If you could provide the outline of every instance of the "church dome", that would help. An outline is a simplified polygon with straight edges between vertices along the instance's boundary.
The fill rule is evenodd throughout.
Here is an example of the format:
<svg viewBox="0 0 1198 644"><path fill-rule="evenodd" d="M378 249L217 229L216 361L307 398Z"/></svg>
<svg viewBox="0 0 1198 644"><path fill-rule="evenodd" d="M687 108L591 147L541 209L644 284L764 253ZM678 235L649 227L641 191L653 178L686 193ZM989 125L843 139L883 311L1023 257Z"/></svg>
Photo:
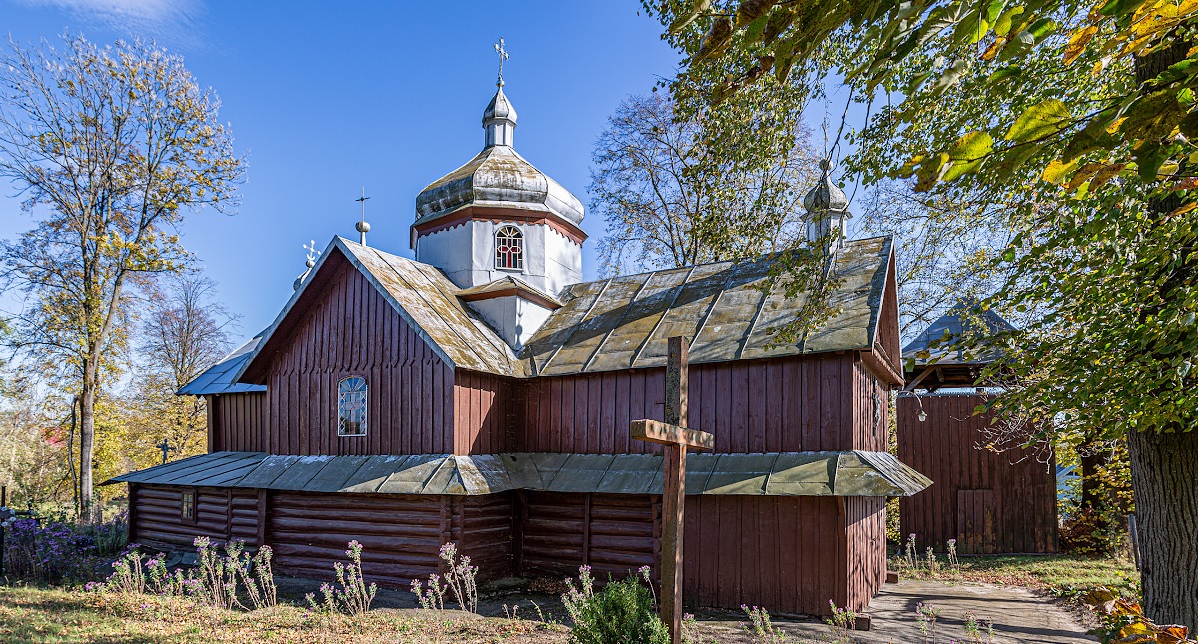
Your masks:
<svg viewBox="0 0 1198 644"><path fill-rule="evenodd" d="M496 94L488 105L484 112L483 119L483 123L484 129L488 124L488 122L494 119L506 119L512 121L513 126L517 118L516 112L507 98L502 89L501 84Z"/></svg>
<svg viewBox="0 0 1198 644"><path fill-rule="evenodd" d="M813 214L828 211L838 213L844 213L848 207L848 198L841 188L834 183L830 177L831 163L825 159L820 161L822 173L818 182L804 197L803 204L806 211Z"/></svg>
<svg viewBox="0 0 1198 644"><path fill-rule="evenodd" d="M519 155L511 146L517 113L505 95L501 84L484 112L483 123L486 133L485 148L469 162L426 187L417 197L415 226L422 226L470 206L515 209L540 212L555 216L579 227L584 215L584 208L579 199Z"/></svg>

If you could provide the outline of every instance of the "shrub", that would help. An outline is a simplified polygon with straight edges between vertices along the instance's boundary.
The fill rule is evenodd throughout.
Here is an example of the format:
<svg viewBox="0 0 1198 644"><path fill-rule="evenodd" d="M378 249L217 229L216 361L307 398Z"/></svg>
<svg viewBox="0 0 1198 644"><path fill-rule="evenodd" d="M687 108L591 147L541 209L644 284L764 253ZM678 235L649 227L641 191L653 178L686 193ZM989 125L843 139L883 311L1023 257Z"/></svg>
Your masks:
<svg viewBox="0 0 1198 644"><path fill-rule="evenodd" d="M362 575L361 558L362 547L357 540L350 541L346 553L350 560L349 564L338 562L334 563L339 589L328 583L322 585L320 589L322 601L318 603L314 593L308 593L305 597L312 609L317 611L332 612L340 611L355 616L363 614L369 610L377 591L377 585L373 583L367 586Z"/></svg>
<svg viewBox="0 0 1198 644"><path fill-rule="evenodd" d="M61 522L51 522L43 523L34 518L8 519L5 546L5 572L12 577L34 582L58 584L93 580L97 578L97 568L103 563L97 552L96 540L91 535L77 530L73 525Z"/></svg>
<svg viewBox="0 0 1198 644"><path fill-rule="evenodd" d="M569 641L576 644L653 644L668 643L670 639L667 627L656 615L654 597L650 587L651 581L648 566L641 568L638 575L630 574L619 582L610 580L601 592L595 594L589 566L581 566L577 588L571 580L567 580L567 593L561 598L574 625Z"/></svg>

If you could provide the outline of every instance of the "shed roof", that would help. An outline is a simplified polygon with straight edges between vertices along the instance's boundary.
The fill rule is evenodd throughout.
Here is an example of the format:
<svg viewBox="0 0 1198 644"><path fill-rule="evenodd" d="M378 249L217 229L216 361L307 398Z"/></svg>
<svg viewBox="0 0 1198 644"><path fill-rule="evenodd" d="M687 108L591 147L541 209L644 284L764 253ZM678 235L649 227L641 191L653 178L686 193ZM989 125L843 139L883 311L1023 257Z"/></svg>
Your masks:
<svg viewBox="0 0 1198 644"><path fill-rule="evenodd" d="M235 377L242 367L250 358L253 351L262 339L260 334L246 342L234 351L191 381L178 391L177 395L202 395L259 392L266 392L266 385L261 385L237 382Z"/></svg>
<svg viewBox="0 0 1198 644"><path fill-rule="evenodd" d="M268 455L260 452L218 452L190 458L115 477L102 484L123 482L149 484L228 487L334 493L365 493L479 495L516 490L629 494L662 494L662 456L635 454L508 453L465 456L441 455L311 456ZM909 496L931 485L931 481L885 452L828 451L751 454L689 454L687 458L687 494L715 495L798 496Z"/></svg>
<svg viewBox="0 0 1198 644"><path fill-rule="evenodd" d="M795 343L778 343L770 329L789 323L806 300L806 293L788 298L781 288L766 288L773 257L737 262L724 262L617 277L569 286L561 296L564 304L529 341L522 355L530 361L532 374L556 375L661 366L666 362L668 338L679 334L691 340L690 359L691 363L717 362L844 350L871 349L875 340L892 250L892 237L879 237L845 242L834 261L833 272L838 282L830 300L840 313Z"/></svg>

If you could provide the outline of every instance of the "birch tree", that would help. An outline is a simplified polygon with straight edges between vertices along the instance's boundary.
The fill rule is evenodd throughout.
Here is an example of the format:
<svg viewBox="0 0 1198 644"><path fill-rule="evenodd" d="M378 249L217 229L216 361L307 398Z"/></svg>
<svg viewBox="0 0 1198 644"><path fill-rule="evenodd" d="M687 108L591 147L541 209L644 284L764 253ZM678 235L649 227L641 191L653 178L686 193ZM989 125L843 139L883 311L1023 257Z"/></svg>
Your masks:
<svg viewBox="0 0 1198 644"><path fill-rule="evenodd" d="M0 270L7 286L24 294L23 309L12 318L16 345L27 359L57 368L79 398L81 520L94 520L98 509L93 502L96 400L114 353L127 343L132 292L154 275L181 270L190 259L177 234L188 213L208 206L222 212L234 206L235 188L243 174L243 161L233 152L231 131L217 120L218 99L210 89L202 89L181 59L151 44L124 41L102 48L80 37L64 36L58 48L44 42L37 48L24 48L12 41L0 57L0 176L10 179L35 223L31 229L0 245Z"/></svg>

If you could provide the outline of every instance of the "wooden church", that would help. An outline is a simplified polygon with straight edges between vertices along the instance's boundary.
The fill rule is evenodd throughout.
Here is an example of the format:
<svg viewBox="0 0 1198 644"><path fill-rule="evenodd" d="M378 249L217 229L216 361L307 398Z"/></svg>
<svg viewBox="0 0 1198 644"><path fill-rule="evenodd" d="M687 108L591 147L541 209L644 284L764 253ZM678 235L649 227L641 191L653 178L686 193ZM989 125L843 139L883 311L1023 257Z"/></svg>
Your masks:
<svg viewBox="0 0 1198 644"><path fill-rule="evenodd" d="M582 282L583 206L571 193L527 162L512 147L516 116L501 83L483 118L486 146L476 157L420 192L410 235L415 261L365 245L365 223L359 243L335 237L297 282L295 292L272 326L179 392L208 398L209 453L113 478L128 483L131 540L164 548L185 549L197 535L273 546L279 570L325 578L351 538L361 542L367 579L399 587L438 570L438 547L455 541L488 578L574 575L581 564L619 575L646 564L659 570L662 447L630 439L630 420L663 418L667 338L681 335L690 340L690 427L715 434L715 449L687 459L684 594L690 604L734 609L745 603L784 613L828 613L828 601L862 610L884 582L886 564L884 503L888 497L911 495L931 482L887 453L888 391L902 386L894 253L889 237L838 242L829 252L838 315L793 343L778 343L771 329L790 320L803 300L765 289L770 259L702 265ZM847 201L826 172L808 198L809 235L824 234L847 218Z"/></svg>

